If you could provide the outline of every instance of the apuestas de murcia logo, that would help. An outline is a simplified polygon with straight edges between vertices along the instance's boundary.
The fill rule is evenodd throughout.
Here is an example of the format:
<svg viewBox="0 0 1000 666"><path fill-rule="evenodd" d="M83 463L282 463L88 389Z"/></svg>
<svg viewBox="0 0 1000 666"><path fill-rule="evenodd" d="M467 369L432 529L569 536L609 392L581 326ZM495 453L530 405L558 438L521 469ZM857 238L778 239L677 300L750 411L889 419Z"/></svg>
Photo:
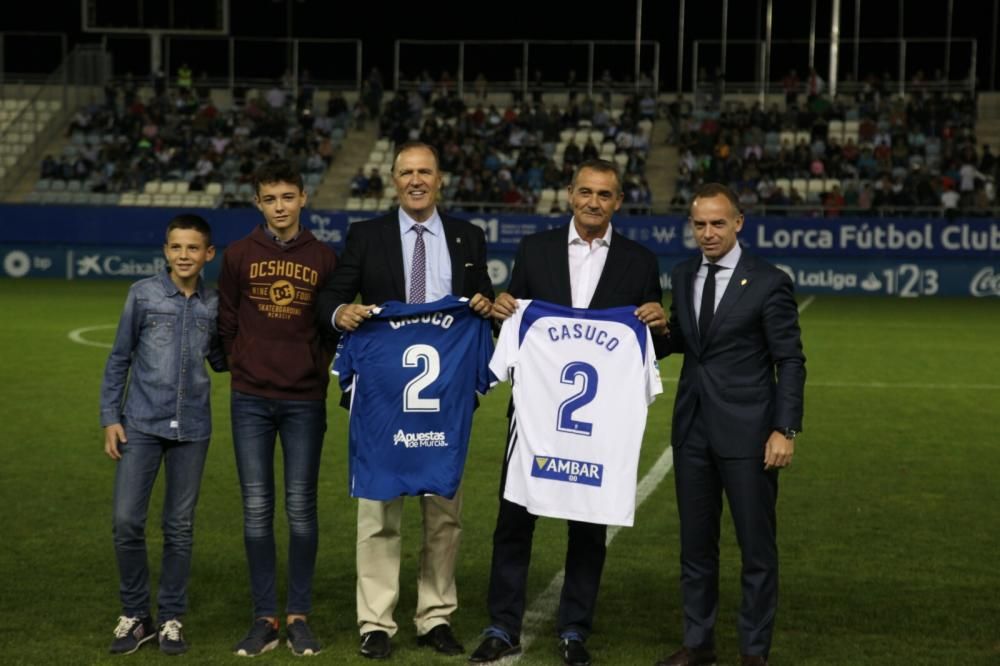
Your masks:
<svg viewBox="0 0 1000 666"><path fill-rule="evenodd" d="M444 431L433 431L414 433L407 433L400 429L394 436L393 440L394 446L403 445L407 448L438 447L448 447Z"/></svg>
<svg viewBox="0 0 1000 666"><path fill-rule="evenodd" d="M997 274L992 267L985 267L975 274L970 284L970 292L972 296L980 297L989 296L1000 296L1000 274Z"/></svg>

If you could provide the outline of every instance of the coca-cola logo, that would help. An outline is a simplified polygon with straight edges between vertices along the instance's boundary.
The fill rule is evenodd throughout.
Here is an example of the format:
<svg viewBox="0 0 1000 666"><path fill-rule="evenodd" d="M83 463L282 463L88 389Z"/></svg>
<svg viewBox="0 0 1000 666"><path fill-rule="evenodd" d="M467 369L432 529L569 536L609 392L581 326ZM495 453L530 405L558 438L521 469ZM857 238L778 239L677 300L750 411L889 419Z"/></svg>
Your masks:
<svg viewBox="0 0 1000 666"><path fill-rule="evenodd" d="M977 297L990 296L1000 296L1000 274L997 274L992 267L985 267L978 272L973 278L970 285L970 294Z"/></svg>

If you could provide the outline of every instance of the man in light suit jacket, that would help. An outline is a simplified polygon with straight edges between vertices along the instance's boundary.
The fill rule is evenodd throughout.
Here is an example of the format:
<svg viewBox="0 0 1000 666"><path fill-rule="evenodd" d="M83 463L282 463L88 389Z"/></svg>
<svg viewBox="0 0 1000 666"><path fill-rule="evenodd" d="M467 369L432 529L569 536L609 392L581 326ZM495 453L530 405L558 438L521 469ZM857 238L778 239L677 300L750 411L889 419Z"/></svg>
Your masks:
<svg viewBox="0 0 1000 666"><path fill-rule="evenodd" d="M393 165L393 178L400 201L400 209L378 218L351 224L343 256L335 272L319 292L317 314L322 325L340 331L354 331L370 317L372 308L389 300L412 302L416 291L420 302L432 302L449 294L470 298L469 306L483 317L490 315L494 293L486 265L486 243L483 231L471 223L438 213L435 205L442 183L437 153L430 145L413 142L399 146ZM360 653L367 658L384 659L391 654L391 637L398 630L392 615L399 596L400 536L403 497L387 502L359 499L357 543L357 613L361 638ZM449 655L465 651L450 629L450 616L457 607L455 568L461 531L461 488L453 499L427 495L420 498L424 526L415 620L419 644ZM423 266L422 275L416 277L415 266ZM353 303L360 293L362 303Z"/></svg>
<svg viewBox="0 0 1000 666"><path fill-rule="evenodd" d="M517 299L538 299L565 306L599 309L635 305L637 317L651 328L660 355L666 353L666 316L662 307L658 263L652 252L611 229L611 218L624 200L620 178L615 165L603 160L588 160L578 166L568 192L574 216L568 225L524 237L519 246L508 291L497 297L493 315L500 320L509 318L517 308ZM521 652L520 637L533 532L536 518L523 507L503 498L512 441L508 443L500 485L500 506L495 530L488 601L491 622L479 647L471 654L470 661L477 663L492 662ZM564 581L557 617L561 657L570 666L586 666L591 660L584 643L590 634L606 549L606 525L568 520L568 540ZM514 416L512 402L508 414Z"/></svg>
<svg viewBox="0 0 1000 666"><path fill-rule="evenodd" d="M776 510L778 471L792 462L795 437L802 425L805 365L792 282L784 272L744 250L736 240L744 222L735 193L723 184L706 184L695 190L689 220L702 254L677 265L672 273L673 299L670 311L670 352L685 354L674 407L672 438L676 491L681 533L681 583L684 617L684 639L682 648L657 664L661 666L692 666L716 664L714 626L718 611L719 534L723 492L727 497L742 554L742 601L738 625L743 666L767 665L777 605L778 559L776 540Z"/></svg>

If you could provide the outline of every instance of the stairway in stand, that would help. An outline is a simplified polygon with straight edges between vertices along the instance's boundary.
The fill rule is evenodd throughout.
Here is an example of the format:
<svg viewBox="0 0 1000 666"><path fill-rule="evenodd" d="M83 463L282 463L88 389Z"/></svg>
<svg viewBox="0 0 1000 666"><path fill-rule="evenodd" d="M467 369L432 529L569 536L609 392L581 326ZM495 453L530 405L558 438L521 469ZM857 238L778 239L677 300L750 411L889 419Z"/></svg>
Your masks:
<svg viewBox="0 0 1000 666"><path fill-rule="evenodd" d="M317 210L343 210L349 195L350 183L359 166L364 165L377 139L377 122L368 121L363 129L350 129L325 176L323 182L310 203L310 207Z"/></svg>

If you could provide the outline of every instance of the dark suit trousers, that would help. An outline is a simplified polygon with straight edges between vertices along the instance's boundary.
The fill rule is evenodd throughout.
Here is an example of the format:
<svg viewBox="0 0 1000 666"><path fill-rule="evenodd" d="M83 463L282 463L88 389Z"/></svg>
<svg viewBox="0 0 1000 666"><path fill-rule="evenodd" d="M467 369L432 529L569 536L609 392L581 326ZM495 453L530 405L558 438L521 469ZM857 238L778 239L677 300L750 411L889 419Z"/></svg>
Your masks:
<svg viewBox="0 0 1000 666"><path fill-rule="evenodd" d="M516 638L520 636L526 601L526 590L533 536L537 516L529 513L524 507L503 498L509 453L504 462L500 488L500 504L494 536L488 599L488 609L492 624L502 628ZM565 564L565 573L557 616L557 628L559 632L576 631L585 639L590 635L606 552L606 538L607 526L577 521L568 521L568 540Z"/></svg>
<svg viewBox="0 0 1000 666"><path fill-rule="evenodd" d="M684 615L684 645L693 648L714 648L714 628L718 611L719 536L723 491L727 498L742 556L741 584L742 600L738 624L741 654L766 656L769 652L777 605L778 579L778 557L776 541L777 470L764 471L763 454L748 458L721 458L715 452L699 422L707 415L699 413L688 436L681 446L674 449L675 483L681 530L681 585Z"/></svg>

